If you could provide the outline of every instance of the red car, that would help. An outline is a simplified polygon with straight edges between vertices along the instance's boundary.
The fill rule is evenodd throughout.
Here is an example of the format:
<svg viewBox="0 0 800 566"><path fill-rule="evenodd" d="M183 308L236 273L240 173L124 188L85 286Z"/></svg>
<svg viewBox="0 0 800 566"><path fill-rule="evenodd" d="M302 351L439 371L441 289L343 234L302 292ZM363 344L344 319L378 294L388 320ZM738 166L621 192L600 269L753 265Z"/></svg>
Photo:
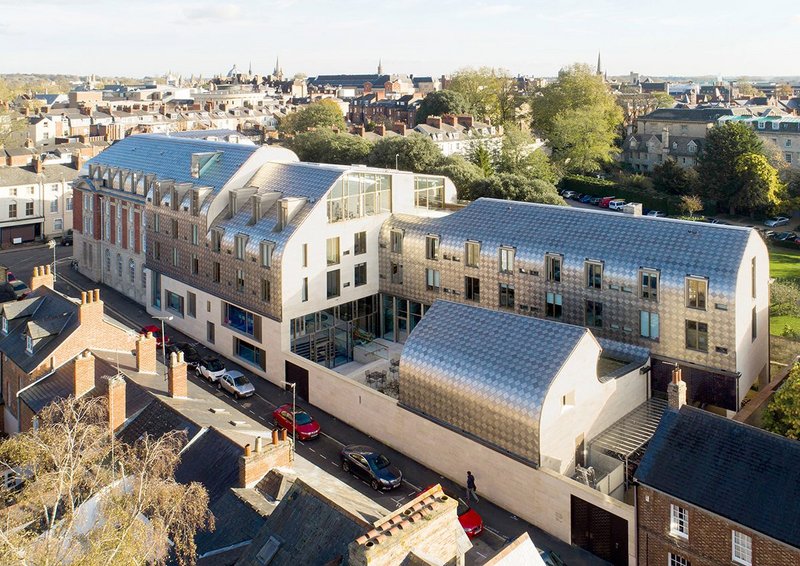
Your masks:
<svg viewBox="0 0 800 566"><path fill-rule="evenodd" d="M152 333L156 340L158 348L161 348L164 343L164 339L162 338L161 331L160 327L153 325L146 325L140 330L140 334L146 335L148 333ZM166 343L167 345L171 343L170 337L166 337Z"/></svg>
<svg viewBox="0 0 800 566"><path fill-rule="evenodd" d="M274 410L273 417L275 424L291 432L295 429L298 440L309 440L315 438L319 435L321 428L319 424L306 412L298 407L292 417L292 404L285 404Z"/></svg>
<svg viewBox="0 0 800 566"><path fill-rule="evenodd" d="M484 529L484 525L481 516L473 509L461 498L456 498L457 502L457 513L460 524L469 538L472 539L480 535ZM418 493L422 493L428 490L435 486L430 486ZM445 495L452 497L449 493Z"/></svg>

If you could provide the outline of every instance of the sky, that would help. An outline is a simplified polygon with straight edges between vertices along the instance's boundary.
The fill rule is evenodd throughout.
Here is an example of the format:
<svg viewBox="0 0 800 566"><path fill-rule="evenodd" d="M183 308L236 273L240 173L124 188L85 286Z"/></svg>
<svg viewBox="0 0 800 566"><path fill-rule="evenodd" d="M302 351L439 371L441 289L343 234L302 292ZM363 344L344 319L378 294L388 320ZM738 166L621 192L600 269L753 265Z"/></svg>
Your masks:
<svg viewBox="0 0 800 566"><path fill-rule="evenodd" d="M800 1L776 0L760 8L750 0L678 3L647 0L415 0L235 0L214 2L193 0L0 0L0 73L48 73L134 77L162 75L169 70L176 74L209 76L226 73L233 65L265 75L272 70L277 56L286 74L374 73L381 58L384 72L438 76L465 67L493 66L507 69L514 74L554 76L561 67L576 62L596 63L598 51L609 75L623 75L632 71L655 76L721 75L726 77L800 75Z"/></svg>

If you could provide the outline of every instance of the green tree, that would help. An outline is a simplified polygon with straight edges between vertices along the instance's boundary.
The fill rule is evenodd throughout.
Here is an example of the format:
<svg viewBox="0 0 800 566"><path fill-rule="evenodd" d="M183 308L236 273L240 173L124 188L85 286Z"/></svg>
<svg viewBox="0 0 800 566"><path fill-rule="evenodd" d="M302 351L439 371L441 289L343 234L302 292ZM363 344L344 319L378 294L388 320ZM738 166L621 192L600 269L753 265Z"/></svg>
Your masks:
<svg viewBox="0 0 800 566"><path fill-rule="evenodd" d="M457 190L458 198L466 200L470 199L473 193L474 186L480 181L485 179L485 175L481 168L469 161L460 155L452 155L444 158L432 168L425 171L425 173L441 175L449 178L454 184Z"/></svg>
<svg viewBox="0 0 800 566"><path fill-rule="evenodd" d="M468 157L469 161L478 166L486 177L491 176L494 172L494 157L487 147L483 143L472 144Z"/></svg>
<svg viewBox="0 0 800 566"><path fill-rule="evenodd" d="M686 213L692 218L696 212L702 211L704 206L701 198L695 195L684 195L681 197L681 201L679 205L680 209Z"/></svg>
<svg viewBox="0 0 800 566"><path fill-rule="evenodd" d="M756 153L748 153L738 157L735 162L734 169L740 183L740 188L731 198L729 202L732 209L743 210L752 213L759 211L766 211L779 204L779 194L782 188L776 169L770 165L766 157Z"/></svg>
<svg viewBox="0 0 800 566"><path fill-rule="evenodd" d="M518 174L500 173L477 182L472 188L471 199L475 199L483 197L558 205L566 205L564 201L558 194L555 186L540 179L530 179Z"/></svg>
<svg viewBox="0 0 800 566"><path fill-rule="evenodd" d="M486 67L476 68L464 68L455 72L448 83L448 89L460 93L466 103L466 110L481 120L488 120L495 124L505 124L515 122L518 110L524 102L523 95L519 92L515 78L506 70Z"/></svg>
<svg viewBox="0 0 800 566"><path fill-rule="evenodd" d="M747 97L755 96L761 94L760 91L755 88L751 82L747 81L737 81L736 86L738 90L740 95Z"/></svg>
<svg viewBox="0 0 800 566"><path fill-rule="evenodd" d="M794 93L793 87L789 84L785 83L782 83L776 86L775 93L776 97L783 99L792 97Z"/></svg>
<svg viewBox="0 0 800 566"><path fill-rule="evenodd" d="M654 108L670 108L674 107L676 102L673 96L666 92L656 92L652 93L653 103Z"/></svg>
<svg viewBox="0 0 800 566"><path fill-rule="evenodd" d="M762 422L765 428L774 433L796 440L800 440L800 364L796 363L791 370L784 384L778 389L763 415Z"/></svg>
<svg viewBox="0 0 800 566"><path fill-rule="evenodd" d="M513 124L509 124L504 129L503 139L497 167L499 171L510 173L516 173L538 179L542 179L552 184L558 183L559 178L545 152L536 149L535 138L531 133Z"/></svg>
<svg viewBox="0 0 800 566"><path fill-rule="evenodd" d="M24 131L28 124L27 118L18 112L12 109L11 105L15 97L21 92L19 88L14 88L8 84L5 80L0 79L0 148L6 144L17 145L21 145L25 138Z"/></svg>
<svg viewBox="0 0 800 566"><path fill-rule="evenodd" d="M686 195L691 194L694 190L694 182L692 170L681 168L673 158L669 158L660 164L654 167L652 180L655 190L664 193L672 195Z"/></svg>
<svg viewBox="0 0 800 566"><path fill-rule="evenodd" d="M417 172L424 172L433 169L443 158L442 152L436 144L426 136L417 133L413 133L407 136L387 137L375 143L368 158L368 165L394 169L396 163L401 170Z"/></svg>
<svg viewBox="0 0 800 566"><path fill-rule="evenodd" d="M607 85L587 65L576 64L561 70L558 79L537 92L530 100L534 130L547 139L553 151L553 161L569 171L589 172L598 170L601 164L610 162L617 150L614 144L619 127L623 119L623 112Z"/></svg>
<svg viewBox="0 0 800 566"><path fill-rule="evenodd" d="M343 132L346 128L346 125L342 111L338 104L329 98L310 104L304 108L283 118L279 123L278 128L281 133L289 135L293 135L314 129L336 129Z"/></svg>
<svg viewBox="0 0 800 566"><path fill-rule="evenodd" d="M353 164L366 164L373 144L362 137L344 133L338 133L325 129L304 132L297 135L287 143L288 147L294 151L302 161L348 165Z"/></svg>
<svg viewBox="0 0 800 566"><path fill-rule="evenodd" d="M456 91L446 89L429 93L420 103L416 115L416 124L425 123L428 116L440 116L444 114L462 114L468 111L467 103L461 93Z"/></svg>

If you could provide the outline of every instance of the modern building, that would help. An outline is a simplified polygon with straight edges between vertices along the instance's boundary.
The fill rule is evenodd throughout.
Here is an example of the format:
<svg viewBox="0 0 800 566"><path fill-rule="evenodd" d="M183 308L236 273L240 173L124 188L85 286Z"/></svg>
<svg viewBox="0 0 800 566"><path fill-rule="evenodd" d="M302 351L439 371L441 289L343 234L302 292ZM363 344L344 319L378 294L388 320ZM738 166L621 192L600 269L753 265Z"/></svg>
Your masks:
<svg viewBox="0 0 800 566"><path fill-rule="evenodd" d="M800 563L800 523L797 503L800 499L800 485L797 481L797 471L800 466L800 443L687 405L678 410L666 412L637 471L638 563L643 566L681 566L713 564L735 564L745 566L788 566Z"/></svg>
<svg viewBox="0 0 800 566"><path fill-rule="evenodd" d="M720 124L731 121L749 125L761 139L773 143L780 151L787 163L795 168L800 168L800 116L769 116L765 117L743 116L724 116L719 119Z"/></svg>

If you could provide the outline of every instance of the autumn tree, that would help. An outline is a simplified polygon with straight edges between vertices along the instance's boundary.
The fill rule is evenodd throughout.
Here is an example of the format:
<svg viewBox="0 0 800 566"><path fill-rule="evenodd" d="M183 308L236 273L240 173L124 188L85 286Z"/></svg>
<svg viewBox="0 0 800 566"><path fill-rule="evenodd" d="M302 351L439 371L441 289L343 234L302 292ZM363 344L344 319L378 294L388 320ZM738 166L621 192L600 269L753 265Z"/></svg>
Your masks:
<svg viewBox="0 0 800 566"><path fill-rule="evenodd" d="M416 113L416 120L417 124L425 123L428 116L440 116L444 114L462 114L468 111L468 107L466 101L461 93L453 90L445 89L446 90L435 91L430 93L425 96L420 103Z"/></svg>
<svg viewBox="0 0 800 566"><path fill-rule="evenodd" d="M740 95L746 97L750 97L758 95L762 93L757 89L754 86L751 82L747 81L737 81L736 86Z"/></svg>
<svg viewBox="0 0 800 566"><path fill-rule="evenodd" d="M180 484L173 478L185 440L185 432L170 432L159 438L143 436L133 446L118 442L110 432L105 397L75 399L71 397L47 406L38 416L38 428L7 439L0 444L0 467L21 485L14 490L4 486L2 495L6 505L0 511L0 564L82 564L99 565L165 563L172 553L180 565L194 564L196 553L194 538L196 530L213 528L213 518L208 509L208 494L200 484Z"/></svg>
<svg viewBox="0 0 800 566"><path fill-rule="evenodd" d="M795 440L800 440L800 364L795 363L784 384L779 388L762 416L762 423L767 430Z"/></svg>
<svg viewBox="0 0 800 566"><path fill-rule="evenodd" d="M683 195L681 199L679 206L681 210L689 215L689 217L693 217L695 213L703 210L704 206L701 198L696 195Z"/></svg>
<svg viewBox="0 0 800 566"><path fill-rule="evenodd" d="M287 135L293 135L315 129L335 129L342 132L347 128L342 111L337 103L329 99L324 99L313 103L281 119L278 126L280 132Z"/></svg>
<svg viewBox="0 0 800 566"><path fill-rule="evenodd" d="M794 91L793 87L789 84L785 83L781 83L776 86L775 93L776 97L783 99L790 98L794 95Z"/></svg>

